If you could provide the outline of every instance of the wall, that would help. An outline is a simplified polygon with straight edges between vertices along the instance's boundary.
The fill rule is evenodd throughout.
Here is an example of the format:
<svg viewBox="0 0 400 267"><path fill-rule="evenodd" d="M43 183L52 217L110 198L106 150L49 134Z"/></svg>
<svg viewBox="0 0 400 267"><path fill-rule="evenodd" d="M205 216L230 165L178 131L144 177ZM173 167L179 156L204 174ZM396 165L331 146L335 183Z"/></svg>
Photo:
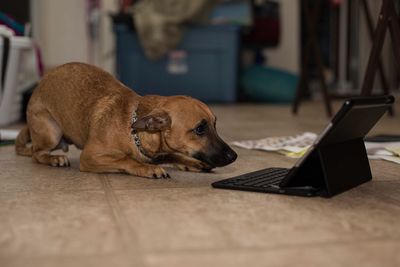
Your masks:
<svg viewBox="0 0 400 267"><path fill-rule="evenodd" d="M88 40L86 36L85 17L86 8L85 5L86 1L78 0L70 0L66 1L60 0L33 0L32 3L34 37L41 47L44 61L47 66L53 66L72 61L88 61Z"/></svg>
<svg viewBox="0 0 400 267"><path fill-rule="evenodd" d="M298 73L300 66L300 1L286 0L279 0L276 2L280 3L281 27L281 36L280 45L276 48L265 49L267 50L265 52L268 58L268 66L280 68L290 71L294 73Z"/></svg>
<svg viewBox="0 0 400 267"><path fill-rule="evenodd" d="M88 36L87 21L87 9L85 0L31 0L34 37L42 49L42 53L45 65L49 68L68 62L75 61L85 62L95 64L102 67L112 73L114 64L112 54L114 46L111 23L108 13L116 10L117 1L113 0L102 0L101 5L99 37L100 42L97 44L91 42Z"/></svg>

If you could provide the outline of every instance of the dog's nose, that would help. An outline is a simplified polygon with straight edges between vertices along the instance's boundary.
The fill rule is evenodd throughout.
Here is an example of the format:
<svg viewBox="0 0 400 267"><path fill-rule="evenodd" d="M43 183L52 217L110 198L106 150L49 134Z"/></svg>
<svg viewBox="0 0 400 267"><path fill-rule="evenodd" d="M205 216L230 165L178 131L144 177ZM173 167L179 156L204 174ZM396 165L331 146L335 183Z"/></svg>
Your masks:
<svg viewBox="0 0 400 267"><path fill-rule="evenodd" d="M227 165L235 161L237 157L237 155L230 147L226 145L224 148L217 153L211 154L211 155L207 157L207 162L211 165L215 167L222 167Z"/></svg>
<svg viewBox="0 0 400 267"><path fill-rule="evenodd" d="M229 162L230 163L234 162L237 158L237 153L232 150L230 150L226 155L227 158Z"/></svg>

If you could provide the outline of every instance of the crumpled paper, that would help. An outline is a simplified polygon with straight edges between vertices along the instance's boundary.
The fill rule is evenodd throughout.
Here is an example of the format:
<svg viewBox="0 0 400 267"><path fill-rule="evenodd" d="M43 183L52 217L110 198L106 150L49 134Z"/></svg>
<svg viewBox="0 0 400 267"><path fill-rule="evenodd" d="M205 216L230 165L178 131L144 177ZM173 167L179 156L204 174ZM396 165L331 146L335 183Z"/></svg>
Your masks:
<svg viewBox="0 0 400 267"><path fill-rule="evenodd" d="M399 164L400 164L400 142L365 142L366 147L369 159L381 159Z"/></svg>
<svg viewBox="0 0 400 267"><path fill-rule="evenodd" d="M300 158L308 149L314 142L317 138L317 134L309 132L306 132L301 134L293 136L269 137L261 139L256 140L238 141L232 143L232 145L243 148L248 149L252 149L277 152L293 158Z"/></svg>
<svg viewBox="0 0 400 267"><path fill-rule="evenodd" d="M269 137L255 140L237 141L233 142L232 145L242 148L276 152L292 158L301 158L315 141L319 135L309 132L304 132L304 133L292 136ZM367 153L369 159L380 159L400 164L400 142L365 142Z"/></svg>

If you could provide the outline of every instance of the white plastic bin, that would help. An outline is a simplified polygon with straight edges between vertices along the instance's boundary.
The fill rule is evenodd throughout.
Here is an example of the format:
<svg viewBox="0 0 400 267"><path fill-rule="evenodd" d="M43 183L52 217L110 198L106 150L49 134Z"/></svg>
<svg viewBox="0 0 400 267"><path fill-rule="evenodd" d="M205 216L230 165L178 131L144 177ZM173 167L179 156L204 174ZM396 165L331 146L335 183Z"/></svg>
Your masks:
<svg viewBox="0 0 400 267"><path fill-rule="evenodd" d="M19 88L20 81L18 79L22 69L22 60L25 54L23 53L32 52L32 43L29 37L18 37L14 36L10 38L10 46L7 66L5 74L4 88L1 88L0 93L0 126L9 124L17 121L21 118L22 100L23 88ZM0 37L0 75L1 77L2 70L3 50L4 40Z"/></svg>

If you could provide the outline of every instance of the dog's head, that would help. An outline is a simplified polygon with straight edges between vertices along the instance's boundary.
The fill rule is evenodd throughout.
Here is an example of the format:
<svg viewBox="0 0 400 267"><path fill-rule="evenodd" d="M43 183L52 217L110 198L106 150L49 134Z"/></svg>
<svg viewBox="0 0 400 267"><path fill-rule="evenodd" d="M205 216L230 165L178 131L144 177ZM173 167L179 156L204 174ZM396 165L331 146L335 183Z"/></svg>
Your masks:
<svg viewBox="0 0 400 267"><path fill-rule="evenodd" d="M184 96L175 96L171 97L167 97L163 105L157 108L156 112L152 112L138 122L140 127L151 132L160 131L166 150L170 153L180 154L191 159L202 162L205 170L209 170L215 167L220 167L228 165L236 160L237 155L218 135L216 128L216 118L207 105L193 98Z"/></svg>

